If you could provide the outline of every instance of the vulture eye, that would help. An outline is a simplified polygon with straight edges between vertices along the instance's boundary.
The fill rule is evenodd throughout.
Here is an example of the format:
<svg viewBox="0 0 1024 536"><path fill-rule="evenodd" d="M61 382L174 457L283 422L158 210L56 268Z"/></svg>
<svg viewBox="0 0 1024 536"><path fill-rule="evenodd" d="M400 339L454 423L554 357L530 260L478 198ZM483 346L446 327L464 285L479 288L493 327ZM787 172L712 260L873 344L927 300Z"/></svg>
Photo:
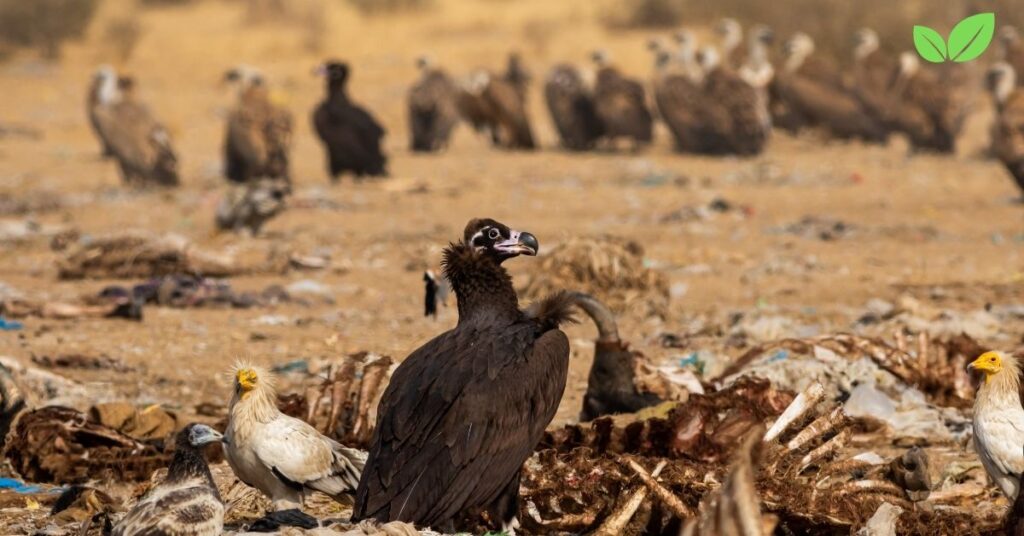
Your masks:
<svg viewBox="0 0 1024 536"><path fill-rule="evenodd" d="M488 237L493 240L497 239L500 235L499 229L491 228L488 233Z"/></svg>

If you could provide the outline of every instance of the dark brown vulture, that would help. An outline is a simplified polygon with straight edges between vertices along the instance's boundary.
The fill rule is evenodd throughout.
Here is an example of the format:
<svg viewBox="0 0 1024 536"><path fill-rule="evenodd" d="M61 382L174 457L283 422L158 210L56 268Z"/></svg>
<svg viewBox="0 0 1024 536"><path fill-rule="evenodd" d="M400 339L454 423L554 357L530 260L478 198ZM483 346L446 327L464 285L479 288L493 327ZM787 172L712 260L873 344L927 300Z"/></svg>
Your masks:
<svg viewBox="0 0 1024 536"><path fill-rule="evenodd" d="M1000 49L999 54L1000 60L1008 64L1013 68L1015 72L1024 72L1024 43L1017 28L1012 26L1003 26L999 32L999 45ZM1024 80L1018 79L1016 85L1024 85Z"/></svg>
<svg viewBox="0 0 1024 536"><path fill-rule="evenodd" d="M601 124L596 115L595 105L593 97L576 68L567 64L559 64L554 67L548 75L544 89L546 103L560 137L562 147L577 151L593 149L596 140L602 136Z"/></svg>
<svg viewBox="0 0 1024 536"><path fill-rule="evenodd" d="M899 67L892 91L899 102L893 114L894 127L907 135L913 150L946 153L954 153L956 141L967 115L968 107L958 83L951 79L961 67L957 65L941 71L921 65L918 55L904 51L899 58Z"/></svg>
<svg viewBox="0 0 1024 536"><path fill-rule="evenodd" d="M149 185L174 186L179 183L176 158L168 132L152 115L147 107L136 100L133 81L129 78L119 79L113 69L101 68L99 72L98 104L94 108L95 123L97 130L118 163L123 181L131 186L145 186Z"/></svg>
<svg viewBox="0 0 1024 536"><path fill-rule="evenodd" d="M238 86L237 104L228 114L224 149L225 153L225 174L230 182L245 183L262 178L290 180L288 163L292 131L292 117L289 111L273 103L262 74L248 66L239 66L227 72L224 79Z"/></svg>
<svg viewBox="0 0 1024 536"><path fill-rule="evenodd" d="M1007 169L1024 195L1024 92L1017 83L1016 70L1007 62L999 62L992 67L987 76L987 85L996 103L996 119L992 129L992 151Z"/></svg>
<svg viewBox="0 0 1024 536"><path fill-rule="evenodd" d="M631 141L633 150L652 142L653 137L653 118L647 105L644 87L640 82L624 76L614 67L610 65L609 57L607 51L595 51L591 57L598 67L594 91L596 112L601 123L604 136L612 146L617 139L624 138Z"/></svg>
<svg viewBox="0 0 1024 536"><path fill-rule="evenodd" d="M516 526L520 471L555 414L566 383L570 344L558 325L570 319L571 297L562 291L546 299L529 312L520 309L511 278L501 263L520 254L535 255L539 247L536 238L490 219L470 220L459 243L449 245L444 252L444 272L456 295L459 319L455 328L440 335L413 352L398 366L378 406L378 420L356 495L352 519L399 520L452 533L465 517L487 511L491 520L505 530Z"/></svg>
<svg viewBox="0 0 1024 536"><path fill-rule="evenodd" d="M328 170L333 181L338 181L343 173L350 172L358 179L368 176L386 176L387 157L382 152L381 144L386 131L368 111L352 102L347 93L347 83L350 71L347 64L337 61L328 61L317 71L326 78L326 97L317 107L313 115L314 128L325 147L328 159Z"/></svg>
<svg viewBox="0 0 1024 536"><path fill-rule="evenodd" d="M532 149L536 147L525 104L515 86L506 80L481 70L473 73L458 90L457 104L461 116L474 127L475 131L488 133L494 146L512 149Z"/></svg>
<svg viewBox="0 0 1024 536"><path fill-rule="evenodd" d="M421 74L420 78L410 89L408 95L408 108L411 139L410 146L412 151L429 152L437 151L447 147L451 134L459 119L457 104L457 87L444 70L433 66L428 58L422 57L416 61Z"/></svg>
<svg viewBox="0 0 1024 536"><path fill-rule="evenodd" d="M702 129L700 109L704 102L703 87L703 75L695 59L695 55L689 47L693 42L690 35L680 35L681 51L674 63L671 53L658 47L651 47L656 56L655 65L655 73L652 85L653 94L658 113L672 135L675 149L682 152L700 152Z"/></svg>
<svg viewBox="0 0 1024 536"><path fill-rule="evenodd" d="M819 127L833 137L843 139L859 139L870 142L883 143L888 139L889 132L883 123L869 113L861 101L845 88L839 71L824 61L810 61L814 50L814 44L810 37L801 33L793 36L786 44L783 69L775 75L771 90L771 97L780 101L772 106L773 120L784 128L797 130L806 127Z"/></svg>

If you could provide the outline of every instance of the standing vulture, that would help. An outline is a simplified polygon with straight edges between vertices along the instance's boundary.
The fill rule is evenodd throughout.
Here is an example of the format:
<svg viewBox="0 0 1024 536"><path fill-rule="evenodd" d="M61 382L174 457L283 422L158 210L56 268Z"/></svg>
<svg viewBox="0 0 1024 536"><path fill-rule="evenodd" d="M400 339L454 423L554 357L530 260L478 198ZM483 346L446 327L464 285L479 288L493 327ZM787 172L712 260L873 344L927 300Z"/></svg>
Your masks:
<svg viewBox="0 0 1024 536"><path fill-rule="evenodd" d="M545 82L544 91L547 106L560 137L562 147L576 151L592 149L596 140L602 136L601 124L597 118L593 96L575 67L567 64L560 64L552 68Z"/></svg>
<svg viewBox="0 0 1024 536"><path fill-rule="evenodd" d="M488 133L494 146L512 149L532 149L536 147L526 108L519 89L505 78L481 70L473 73L458 89L457 104L460 114L476 131Z"/></svg>
<svg viewBox="0 0 1024 536"><path fill-rule="evenodd" d="M625 138L631 141L634 149L652 142L653 134L653 118L647 105L644 87L640 82L626 77L610 64L609 56L606 51L596 51L591 55L598 68L595 87L596 114L601 122L604 136L612 146L617 138Z"/></svg>
<svg viewBox="0 0 1024 536"><path fill-rule="evenodd" d="M995 122L992 128L992 151L1008 170L1024 196L1024 91L1017 84L1017 78L1015 70L1009 63L999 62L990 69L987 78L987 85L995 100L997 113Z"/></svg>
<svg viewBox="0 0 1024 536"><path fill-rule="evenodd" d="M780 102L772 105L773 112L784 111L784 115L776 116L777 122L791 129L806 127L819 127L834 137L842 139L859 139L870 142L883 143L888 139L888 130L882 122L868 113L867 108L843 86L840 72L825 61L813 61L814 44L810 37L802 33L793 36L786 44L783 69L775 75L772 87L772 97Z"/></svg>
<svg viewBox="0 0 1024 536"><path fill-rule="evenodd" d="M738 21L732 18L723 18L715 25L714 30L719 39L719 46L721 53L721 62L723 66L732 69L736 69L745 61L744 52L741 46L743 39L743 32L742 27Z"/></svg>
<svg viewBox="0 0 1024 536"><path fill-rule="evenodd" d="M701 110L704 101L703 88L703 74L696 63L695 54L691 47L693 42L691 34L681 32L677 36L680 46L680 51L673 63L673 56L667 51L652 47L656 56L655 65L655 73L652 85L654 100L659 114L673 137L675 148L682 152L700 152L703 141Z"/></svg>
<svg viewBox="0 0 1024 536"><path fill-rule="evenodd" d="M412 151L427 152L437 151L447 147L451 133L458 121L458 111L456 103L457 88L445 71L432 65L431 61L423 56L416 61L421 74L420 78L410 89L408 95L408 107L411 138L410 146Z"/></svg>
<svg viewBox="0 0 1024 536"><path fill-rule="evenodd" d="M1015 72L1024 72L1024 42L1022 42L1019 30L1013 26L1003 26L999 32L1000 60L1008 64L1013 68ZM1024 80L1017 80L1017 85L1024 85Z"/></svg>
<svg viewBox="0 0 1024 536"><path fill-rule="evenodd" d="M510 276L500 264L512 257L537 254L538 242L532 234L512 230L489 218L469 221L462 240L444 251L444 272L456 294L459 319L455 328L434 338L408 356L396 370L379 404L377 425L357 492L353 520L373 518L383 522L398 520L451 532L464 518L484 511L506 531L516 525L520 470L554 416L565 386L569 355L568 338L557 326L570 318L571 297L564 291L546 299L531 313L520 309Z"/></svg>
<svg viewBox="0 0 1024 536"><path fill-rule="evenodd" d="M381 148L381 141L387 132L369 112L351 101L347 93L347 83L349 75L349 65L338 61L328 61L317 71L326 78L326 97L317 107L313 115L313 125L327 152L329 173L333 181L337 181L343 173L350 172L358 179L367 176L385 176L387 159Z"/></svg>
<svg viewBox="0 0 1024 536"><path fill-rule="evenodd" d="M957 84L950 78L956 74L948 69L942 73L923 66L915 53L904 52L900 55L898 72L894 84L893 92L900 102L894 116L895 127L907 135L913 150L946 153L954 153L956 141L965 120L967 111L966 98L957 92Z"/></svg>
<svg viewBox="0 0 1024 536"><path fill-rule="evenodd" d="M224 149L225 153L225 174L230 182L245 183L262 178L290 180L288 166L288 156L292 131L292 117L288 111L272 102L263 75L257 71L245 65L230 69L225 75L225 80L238 86L237 104L228 114Z"/></svg>
<svg viewBox="0 0 1024 536"><path fill-rule="evenodd" d="M170 143L170 136L164 127L156 121L147 107L137 101L132 80L128 78L120 79L112 68L104 67L98 71L98 104L93 108L97 132L118 163L123 181L131 186L143 186L153 184L164 186L174 186L178 184L177 158Z"/></svg>
<svg viewBox="0 0 1024 536"><path fill-rule="evenodd" d="M515 89L525 108L529 84L533 77L523 64L521 57L518 53L511 53L508 58L506 71L504 75L504 80L511 84Z"/></svg>
<svg viewBox="0 0 1024 536"><path fill-rule="evenodd" d="M892 125L893 115L899 107L893 91L893 84L899 68L897 59L881 50L879 38L876 32L869 28L862 28L855 33L854 40L851 89L870 115L886 125Z"/></svg>
<svg viewBox="0 0 1024 536"><path fill-rule="evenodd" d="M105 79L104 73L113 68L106 66L101 66L94 74L88 91L87 100L87 113L91 127L101 146L101 157L106 158L113 156L112 151L99 126L98 112L101 105L101 98L100 92L103 87L103 83Z"/></svg>

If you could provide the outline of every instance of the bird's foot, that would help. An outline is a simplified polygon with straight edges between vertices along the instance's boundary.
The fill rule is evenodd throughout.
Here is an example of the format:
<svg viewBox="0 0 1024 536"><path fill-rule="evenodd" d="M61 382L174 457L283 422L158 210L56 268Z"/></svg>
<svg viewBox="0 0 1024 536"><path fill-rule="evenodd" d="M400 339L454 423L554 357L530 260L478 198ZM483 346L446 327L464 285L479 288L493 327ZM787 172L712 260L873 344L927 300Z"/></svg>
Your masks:
<svg viewBox="0 0 1024 536"><path fill-rule="evenodd" d="M516 529L520 528L520 523L517 517L513 517L510 521L502 523L502 532L509 536L516 536Z"/></svg>
<svg viewBox="0 0 1024 536"><path fill-rule="evenodd" d="M274 532L285 526L296 527L304 529L318 528L319 524L318 520L314 517L301 511L297 508L292 509L269 512L263 517L253 523L248 530L252 532Z"/></svg>

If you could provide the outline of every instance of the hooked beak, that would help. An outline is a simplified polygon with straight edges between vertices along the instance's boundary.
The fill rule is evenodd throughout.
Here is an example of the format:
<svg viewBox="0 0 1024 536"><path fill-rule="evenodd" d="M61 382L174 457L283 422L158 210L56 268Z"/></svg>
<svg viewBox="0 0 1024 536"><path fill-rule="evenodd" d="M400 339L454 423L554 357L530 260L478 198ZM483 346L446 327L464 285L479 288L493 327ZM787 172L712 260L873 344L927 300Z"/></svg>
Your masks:
<svg viewBox="0 0 1024 536"><path fill-rule="evenodd" d="M314 68L315 69L311 72L315 76L326 76L327 72L327 70L326 65L321 64Z"/></svg>
<svg viewBox="0 0 1024 536"><path fill-rule="evenodd" d="M195 438L193 442L196 446L202 446L214 442L223 441L224 437L221 433L207 426L204 426L200 429L202 434Z"/></svg>
<svg viewBox="0 0 1024 536"><path fill-rule="evenodd" d="M511 256L522 255L535 256L539 250L539 244L535 236L527 232L523 232L512 230L508 240L495 244L494 248L503 253Z"/></svg>

